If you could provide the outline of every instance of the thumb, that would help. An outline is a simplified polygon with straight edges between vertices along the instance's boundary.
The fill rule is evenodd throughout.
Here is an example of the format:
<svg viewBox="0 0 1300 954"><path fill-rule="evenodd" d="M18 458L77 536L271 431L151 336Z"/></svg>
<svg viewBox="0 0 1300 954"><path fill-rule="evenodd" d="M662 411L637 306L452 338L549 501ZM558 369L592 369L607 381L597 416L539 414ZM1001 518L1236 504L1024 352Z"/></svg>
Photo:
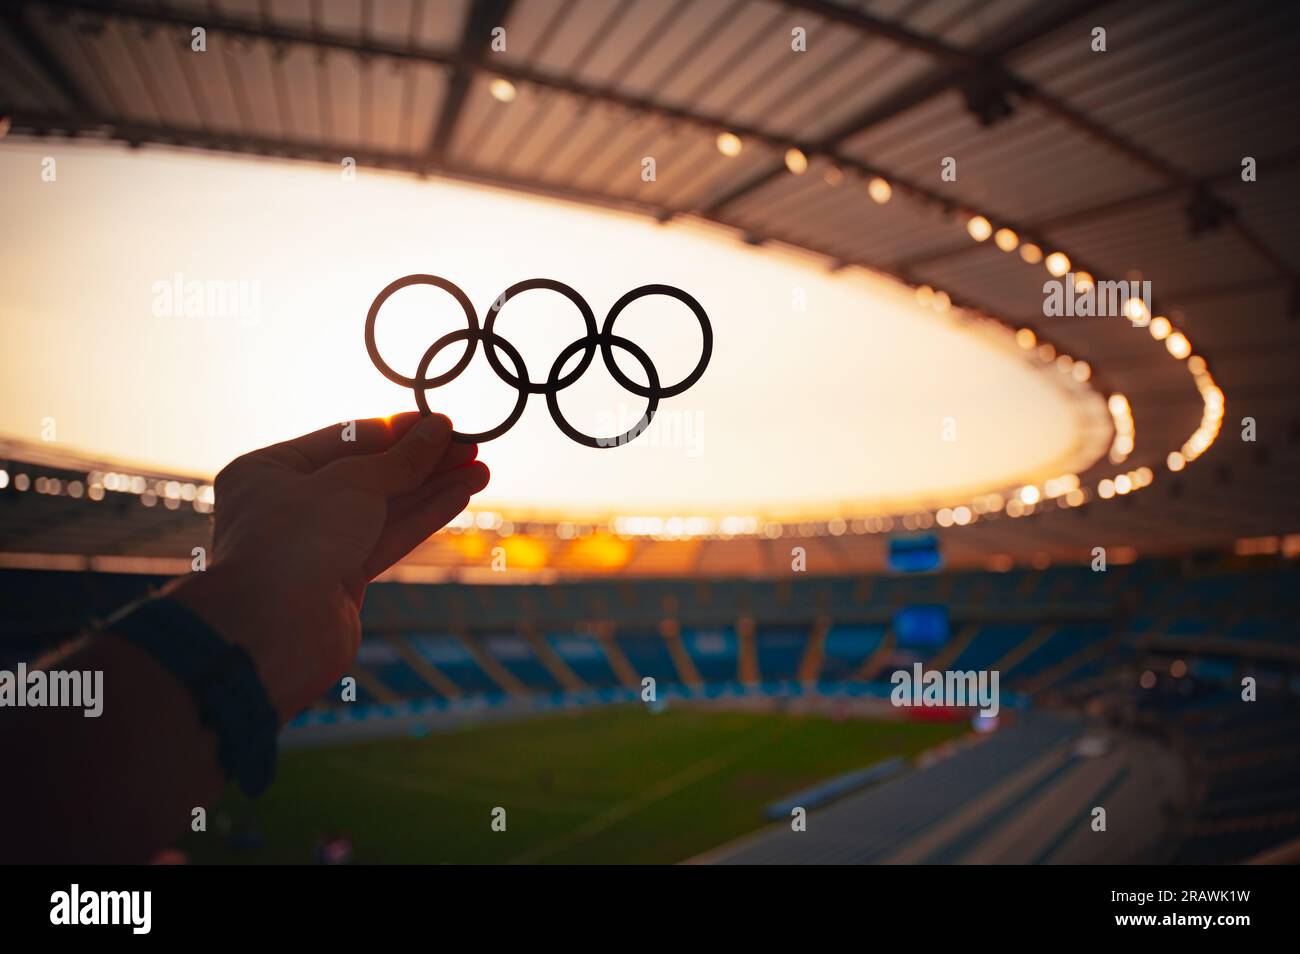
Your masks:
<svg viewBox="0 0 1300 954"><path fill-rule="evenodd" d="M391 495L412 491L430 477L447 450L451 440L452 424L444 415L434 414L422 418L394 445L382 453L341 458L321 470L320 474L338 479L356 488Z"/></svg>

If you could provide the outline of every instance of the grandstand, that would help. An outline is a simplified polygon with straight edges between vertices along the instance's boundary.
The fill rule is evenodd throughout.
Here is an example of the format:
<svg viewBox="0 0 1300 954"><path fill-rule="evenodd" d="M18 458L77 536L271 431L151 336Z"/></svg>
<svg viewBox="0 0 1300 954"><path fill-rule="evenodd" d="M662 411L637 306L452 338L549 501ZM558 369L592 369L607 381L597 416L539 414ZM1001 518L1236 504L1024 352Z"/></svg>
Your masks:
<svg viewBox="0 0 1300 954"><path fill-rule="evenodd" d="M1300 859L1300 399L1291 365L1300 355L1298 6L1268 3L975 0L396 0L390 3L225 0L0 2L0 316L7 346L0 354L0 670L43 659L91 622L201 566L210 543L217 470L236 455L332 422L414 406L367 362L361 329L375 292L404 272L455 275L483 314L500 289L543 273L574 284L599 315L631 287L663 282L689 289L709 311L715 341L709 371L628 446L593 451L566 440L535 397L514 431L480 448L494 481L468 509L368 586L362 644L344 679L284 729L278 783L256 802L231 789L213 809L212 833L181 846L198 863L311 862L340 840L357 861L971 864L1222 863ZM997 716L966 703L907 708L891 700L895 673L997 673ZM181 276L258 288L258 314L193 314L149 298ZM1073 292L1124 279L1154 290L1116 315L1051 315L1043 282L1071 276ZM539 307L504 321L536 378L574 319ZM691 366L698 336L657 311L638 329L665 382ZM495 414L509 388L492 379L440 403L457 422ZM629 395L594 383L564 409L622 419ZM428 342L427 313L389 329L411 371ZM510 810L509 838L494 837L485 820L496 805Z"/></svg>
<svg viewBox="0 0 1300 954"><path fill-rule="evenodd" d="M700 842L688 846L701 860L755 862L1172 861L1197 863L1241 861L1300 834L1295 765L1300 659L1292 637L1300 612L1300 573L1291 564L1254 561L1144 561L1098 573L1082 566L1005 572L944 572L927 576L799 577L777 588L764 580L669 580L480 586L383 583L372 585L363 613L365 640L349 673L356 681L356 701L344 704L337 688L292 723L283 741L300 759L325 758L341 740L393 749L389 770L400 773L409 737L474 725L607 711L612 707L643 708L643 679L655 679L654 710L705 705L822 716L839 711L888 718L889 673L920 660L927 668L1000 671L1004 726L996 738L839 799L819 817L820 838L794 841L786 825L726 849ZM107 612L166 580L142 575L12 570L4 575L6 616L1 665L38 655L61 630L47 610L55 594L68 622ZM899 647L893 622L896 612L939 591L963 596L950 604L952 639L931 650ZM1091 794L1134 806L1115 852L1099 852L1072 826ZM1098 731L1116 740L1098 767L1071 748ZM989 834L1021 814L1049 820L1003 845ZM1244 707L1239 702L1241 677L1255 678L1263 701ZM575 858L603 859L599 842ZM757 810L746 822L752 830L764 822ZM1012 592L1024 594L1012 604L995 597Z"/></svg>
<svg viewBox="0 0 1300 954"><path fill-rule="evenodd" d="M1299 658L1290 636L1300 613L1300 590L1290 564L1190 569L1175 561L1142 561L1099 574L1081 567L999 573L943 573L927 578L798 578L769 600L775 588L763 580L718 581L718 587L691 581L649 581L616 587L604 582L483 586L380 583L371 586L362 615L368 640L356 667L372 690L386 699L505 693L520 695L617 686L634 688L648 675L667 685L833 683L863 679L904 657L952 668L995 668L1031 693L1054 692L1094 671L1099 648L1116 639L1131 652L1157 656L1190 653L1271 664L1282 671ZM11 571L5 574L5 649L10 659L27 654L160 585L168 578L129 574ZM969 602L952 604L953 638L932 655L897 647L891 618L934 583L968 592ZM1013 606L1001 605L992 594L1037 583L1050 578L1054 597L1028 595ZM1150 580L1163 581L1157 598L1145 598ZM51 618L50 605L56 595L62 616ZM1229 678L1230 671L1207 669L1206 674ZM471 617L463 609L470 600L477 605Z"/></svg>

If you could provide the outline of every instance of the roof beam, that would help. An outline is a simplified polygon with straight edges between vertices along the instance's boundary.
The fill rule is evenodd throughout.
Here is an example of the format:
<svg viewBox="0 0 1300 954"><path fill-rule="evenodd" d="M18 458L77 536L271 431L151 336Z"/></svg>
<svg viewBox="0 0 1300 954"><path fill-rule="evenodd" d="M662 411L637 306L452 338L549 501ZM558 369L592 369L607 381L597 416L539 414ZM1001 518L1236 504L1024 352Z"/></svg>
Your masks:
<svg viewBox="0 0 1300 954"><path fill-rule="evenodd" d="M40 137L55 132L112 139L135 145L143 143L322 162L336 166L341 156L352 156L365 165L420 174L424 171L422 156L380 149L358 142L333 142L301 138L270 137L242 132L225 132L198 127L182 127L84 117L69 119L59 115L16 112L12 118L12 137L28 135ZM663 220L681 212L646 202L481 170L471 165L442 161L433 170L446 177L640 214Z"/></svg>
<svg viewBox="0 0 1300 954"><path fill-rule="evenodd" d="M1132 144L1008 72L998 62L1108 0L1078 0L977 52L931 49L932 54L950 61L979 62L1006 79L1020 95L1033 99L1054 114L1129 155L1173 182L1175 188L1187 188L1192 179L1170 164ZM279 23L272 24L258 17L206 12L201 17L210 32L224 32L283 45L301 45L439 64L469 78L480 66L481 51L466 43L453 52ZM538 86L699 127L711 129L729 128L740 135L782 150L791 143L760 129L738 127L723 117L711 117L624 94L608 87L593 86L520 66L500 65L493 72L513 81ZM45 0L44 7L102 17L120 17L189 28L196 20L194 13L138 0L115 0L108 6L100 0ZM838 142L867 128L860 117L804 149L867 175L880 175L921 199L959 206L952 198L900 180L886 172L835 153ZM889 102L870 110L865 122L872 125L947 89L971 73L969 66L924 79ZM901 36L877 19L846 8L827 11L810 0L792 0L797 4L882 36L885 32L917 48L933 46L912 34ZM78 125L103 124L59 62L46 49L43 66L76 107ZM783 173L784 165L777 164L708 205L702 215L720 222L724 207ZM1227 226L1280 274L1293 277L1295 270L1234 216ZM3 6L5 18L26 32L28 49L44 49L17 8L34 0L12 0ZM443 148L449 140L460 107L448 100L439 123ZM438 157L430 150L417 165L416 171L433 167ZM478 4L470 20L475 20L486 5ZM410 157L399 164L404 168L420 157ZM63 128L64 124L55 122L44 128Z"/></svg>
<svg viewBox="0 0 1300 954"><path fill-rule="evenodd" d="M451 50L360 37L312 27L303 28L282 23L263 23L260 18L204 12L201 17L181 10L130 0L115 0L108 6L100 0L43 0L39 5L50 9L189 28L200 21L210 35L222 33L287 46L300 46L370 57L389 57L396 60L434 64L455 71L482 69L481 61L459 49ZM744 137L784 148L788 141L757 128L739 127L724 117L716 117L662 104L645 97L625 94L612 87L585 83L519 64L502 63L491 66L491 72L518 85L530 85L621 108L629 112L655 115L676 123L712 130L731 129ZM83 108L79 119L94 120L100 118ZM12 3L37 5L36 0L7 0Z"/></svg>
<svg viewBox="0 0 1300 954"><path fill-rule="evenodd" d="M922 80L890 101L874 108L837 130L820 143L817 151L830 151L844 141L933 97L979 69L987 70L995 81L1080 132L1114 149L1132 161L1148 169L1178 189L1192 188L1198 184L1196 177L1083 113L1061 99L1041 89L1007 68L1002 61L1025 46L1065 25L1084 13L1111 0L1076 0L1053 17L1047 18L983 52L974 64L969 63L945 76L937 74ZM1298 277L1296 269L1233 214L1226 225L1250 249L1280 275L1290 278ZM763 185L780 173L779 167L757 176L710 205L712 212ZM845 8L838 19L863 31L879 35L877 18ZM821 0L789 0L794 5L826 15L823 8L835 5Z"/></svg>
<svg viewBox="0 0 1300 954"><path fill-rule="evenodd" d="M1006 225L1018 231L1022 238L1027 236L1040 237L1050 230L1072 226L1174 199L1200 186L1220 185L1238 180L1241 170L1240 165L1233 165L1203 177L1197 177L1190 183L1169 185L1130 194L1057 214L1020 226L1010 222L995 221L994 226ZM958 257L980 249L983 244L969 241L935 250L920 253L898 264L899 268L905 270L922 265L928 265ZM1300 163L1300 150L1265 159L1263 163L1273 170L1288 169Z"/></svg>
<svg viewBox="0 0 1300 954"><path fill-rule="evenodd" d="M974 51L952 46L932 36L911 30L897 22L880 18L870 13L825 0L787 0L786 5L796 7L815 14L828 21L842 24L901 46L927 55L937 60L959 68L969 68L981 65L983 61L982 57Z"/></svg>
<svg viewBox="0 0 1300 954"><path fill-rule="evenodd" d="M466 17L457 56L458 64L455 68L449 82L438 120L433 130L423 165L427 169L445 157L476 71L482 66L483 57L490 45L492 27L502 25L509 14L513 0L481 0L472 4Z"/></svg>
<svg viewBox="0 0 1300 954"><path fill-rule="evenodd" d="M1195 184L1195 178L1187 172L1091 118L1062 100L1028 83L1023 83L1022 92L1026 99L1078 131L1111 147L1175 186L1186 188Z"/></svg>
<svg viewBox="0 0 1300 954"><path fill-rule="evenodd" d="M480 63L459 50L452 52L372 40L369 46L360 39L313 28L301 29L290 26L264 24L260 19L227 15L206 15L203 20L210 34L223 32L288 45L299 44L354 53L431 63L471 73ZM710 131L726 129L746 139L783 151L790 145L788 139L756 127L739 125L723 117L697 113L685 108L665 105L643 97L625 94L609 87L595 86L554 76L526 66L503 63L492 67L492 73L520 84L530 84L620 108L626 111L657 116L674 123ZM52 7L189 27L195 20L181 11L124 0L116 0L110 8L87 0L46 0ZM927 201L951 205L950 198L858 160L832 155L833 161L867 176L883 175L898 190ZM116 123L85 108L73 118L75 127L114 125L118 128L155 128L132 123ZM437 157L426 152L415 171L437 169ZM44 129L65 128L66 123L49 122ZM28 114L33 126L38 117ZM366 150L351 154L360 157Z"/></svg>
<svg viewBox="0 0 1300 954"><path fill-rule="evenodd" d="M476 50L473 44L486 42L490 28L504 13L491 17L500 1L476 4L463 35L461 48L451 51L390 42L324 30L315 25L304 28L236 14L205 13L201 19L210 34L223 32L252 39L260 39L283 45L298 45L429 63L452 68L455 76L471 76L481 65L481 48ZM530 84L617 107L630 112L656 115L672 122L712 131L727 129L744 138L783 152L790 144L788 139L757 128L737 125L724 117L696 113L685 108L668 106L643 97L625 94L609 87L595 86L545 73L523 65L494 64L493 73L520 84ZM192 13L139 0L114 0L107 6L100 0L45 0L46 7L190 28L197 21ZM860 161L843 157L817 145L808 150L827 154L835 162L867 176L883 175L898 189L924 200L952 206L951 198ZM1020 32L998 46L1001 52L1034 41L1050 28L1040 23L1032 30ZM440 117L439 128L447 127L442 136L449 137L460 108L449 100ZM437 131L419 169L429 170L438 166L434 148L439 139ZM102 118L84 110L78 118L88 124L103 123ZM704 214L715 218L723 203L714 203ZM1090 7L1107 0L1077 0L1077 5ZM777 165L768 178L784 172L784 165ZM864 21L872 29L880 29L873 17Z"/></svg>
<svg viewBox="0 0 1300 954"><path fill-rule="evenodd" d="M6 4L0 11L0 19L15 37L26 53L42 72L44 78L65 98L73 113L84 113L90 106L90 101L78 83L65 68L32 27L24 10Z"/></svg>
<svg viewBox="0 0 1300 954"><path fill-rule="evenodd" d="M1023 85L1023 81L1012 79L999 61L1048 35L1109 0L1077 0L1061 8L1056 15L1041 20L980 51L962 50L930 38L942 51L926 51L948 63L957 65L956 69L939 69L913 83L886 101L875 104L849 119L814 143L804 152L830 154L846 140L923 104L953 88L964 78L979 70L992 70L1011 85ZM835 7L835 20L872 35L884 36L879 19L848 8L815 0L790 0L792 5L826 16L831 12L822 8ZM785 166L773 164L710 203L707 212L715 215L728 205L762 187L782 174ZM908 43L911 48L920 49L920 44Z"/></svg>

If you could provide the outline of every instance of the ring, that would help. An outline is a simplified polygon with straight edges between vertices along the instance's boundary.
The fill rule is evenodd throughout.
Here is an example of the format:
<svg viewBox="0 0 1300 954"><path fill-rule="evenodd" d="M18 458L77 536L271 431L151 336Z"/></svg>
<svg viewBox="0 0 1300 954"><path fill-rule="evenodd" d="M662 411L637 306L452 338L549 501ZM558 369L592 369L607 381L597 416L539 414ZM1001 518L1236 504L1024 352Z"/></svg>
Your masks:
<svg viewBox="0 0 1300 954"><path fill-rule="evenodd" d="M429 364L441 349L448 344L458 340L469 340L470 346L466 353L472 353L477 337L482 334L478 329L470 330L466 329L451 332L441 337L424 353L419 364L414 381L414 389L417 406L424 417L432 413L426 401L425 391L438 385L425 377ZM453 431L453 438L464 443L478 443L488 441L500 436L510 429L522 414L527 400L528 392L520 389L515 406L506 419L496 427L480 433L460 433ZM522 359L517 350L507 340L499 339L500 344L516 366L520 377L526 377L527 371Z"/></svg>
<svg viewBox="0 0 1300 954"><path fill-rule="evenodd" d="M438 276L418 274L402 277L382 289L371 305L364 324L367 352L378 370L391 381L414 390L416 404L422 415L431 414L425 392L450 382L466 370L481 340L490 366L500 379L518 391L516 403L506 419L496 426L480 433L452 432L452 440L464 443L482 443L502 436L520 419L530 394L544 394L549 411L559 430L577 443L597 449L621 446L638 437L650 425L662 399L675 396L692 387L702 376L711 358L713 343L712 327L705 311L695 298L674 286L659 284L643 285L623 295L608 312L598 332L589 303L574 288L552 279L534 278L511 285L493 303L481 328L472 302L457 285ZM375 338L375 325L382 306L395 291L417 284L433 285L451 294L465 312L467 327L440 336L421 356L414 378L401 375L380 357ZM499 312L513 297L533 289L549 290L568 298L578 309L584 321L587 335L567 345L557 356L544 383L533 382L517 349L493 329ZM700 324L703 342L700 358L690 373L681 381L668 387L661 386L657 369L645 351L630 340L612 333L615 320L631 302L652 295L665 295L686 304ZM574 428L559 409L558 394L581 377L589 367L598 349L611 376L625 389L648 400L646 409L639 421L625 433L608 437L593 437ZM426 376L433 360L444 347L458 341L468 342L464 353L450 370L430 378ZM612 355L615 346L629 353L643 366L648 384L638 385L619 368ZM584 353L574 369L566 374L560 373L569 359L580 351ZM512 375L498 356L497 349L503 350L516 370Z"/></svg>
<svg viewBox="0 0 1300 954"><path fill-rule="evenodd" d="M639 287L629 292L617 301L608 314L602 327L601 338L602 356L611 375L626 389L644 397L651 396L650 390L638 385L624 374L614 361L610 349L612 327L615 320L625 307L633 301L651 295L665 295L683 302L691 309L700 324L703 338L702 353L697 365L687 377L677 384L659 391L659 397L671 397L683 392L695 384L703 374L710 360L712 349L712 329L706 314L697 301L687 293L674 287L660 284L652 284ZM657 390L657 385L650 385Z"/></svg>
<svg viewBox="0 0 1300 954"><path fill-rule="evenodd" d="M546 393L548 408L555 423L571 439L588 447L599 448L613 447L628 443L648 427L657 409L659 398L658 376L655 367L643 350L627 339L613 336L609 342L625 349L640 361L646 371L649 384L647 409L638 423L622 435L604 438L595 438L578 431L563 416L558 404L558 389L550 390L549 385L557 378L559 370L568 359L571 353L584 346L583 340L572 343L557 357L550 374ZM602 337L602 349L607 342Z"/></svg>
<svg viewBox="0 0 1300 954"><path fill-rule="evenodd" d="M571 287L557 281L539 278L520 282L507 289L492 305L484 325L484 334L491 342L496 317L507 302L521 292L536 288L542 288L555 291L570 299L578 308L583 317L587 331L587 337L578 343L586 349L583 359L569 375L555 383L556 390L567 387L583 374L595 355L597 334L595 319L588 303ZM493 369L501 379L518 390L522 381L518 378L512 379L495 354L495 346L489 343L485 348L488 359ZM538 384L526 381L526 393L547 393L551 383Z"/></svg>
<svg viewBox="0 0 1300 954"><path fill-rule="evenodd" d="M437 387L454 379L466 368L472 359L477 342L478 320L472 303L458 286L437 276L416 274L403 277L391 283L381 291L372 304L368 313L365 328L365 341L370 358L384 376L403 387L415 387L414 379L402 376L390 367L380 356L375 339L375 324L380 308L395 291L416 284L429 284L443 289L453 295L465 313L469 331L474 334L464 355L451 370L431 381L428 387Z"/></svg>

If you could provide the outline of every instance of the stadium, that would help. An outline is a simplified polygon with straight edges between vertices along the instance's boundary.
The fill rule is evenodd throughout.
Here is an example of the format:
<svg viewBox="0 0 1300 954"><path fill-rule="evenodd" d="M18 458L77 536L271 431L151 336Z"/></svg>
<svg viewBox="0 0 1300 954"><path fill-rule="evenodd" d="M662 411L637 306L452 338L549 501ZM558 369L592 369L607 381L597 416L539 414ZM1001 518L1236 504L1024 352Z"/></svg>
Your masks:
<svg viewBox="0 0 1300 954"><path fill-rule="evenodd" d="M5 221L0 258L0 671L38 668L89 626L208 567L228 462L309 431L433 406L467 434L518 423L478 446L492 480L470 504L369 583L360 611L361 641L344 674L282 728L274 784L253 798L232 782L154 860L222 864L1270 864L1300 860L1300 400L1289 365L1300 357L1297 8L1283 3L972 0L530 0L343 2L52 0L0 4L0 145ZM489 325L477 354L455 297L425 283L376 298L402 275L446 277ZM600 363L593 323L648 285L686 293L631 303Z"/></svg>

